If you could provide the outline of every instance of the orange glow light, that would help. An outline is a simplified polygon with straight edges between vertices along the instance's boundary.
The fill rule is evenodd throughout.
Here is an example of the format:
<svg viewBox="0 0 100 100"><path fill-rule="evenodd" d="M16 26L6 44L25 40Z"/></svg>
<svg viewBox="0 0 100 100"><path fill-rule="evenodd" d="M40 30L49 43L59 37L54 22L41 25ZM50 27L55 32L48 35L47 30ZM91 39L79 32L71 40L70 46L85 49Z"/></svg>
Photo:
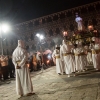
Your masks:
<svg viewBox="0 0 100 100"><path fill-rule="evenodd" d="M97 33L97 30L92 31L95 33Z"/></svg>
<svg viewBox="0 0 100 100"><path fill-rule="evenodd" d="M93 30L93 26L91 25L89 25L88 28L89 30Z"/></svg>
<svg viewBox="0 0 100 100"><path fill-rule="evenodd" d="M67 36L67 31L64 31L63 34L63 36Z"/></svg>
<svg viewBox="0 0 100 100"><path fill-rule="evenodd" d="M46 62L49 63L49 60Z"/></svg>
<svg viewBox="0 0 100 100"><path fill-rule="evenodd" d="M30 64L27 64L28 69L30 66Z"/></svg>

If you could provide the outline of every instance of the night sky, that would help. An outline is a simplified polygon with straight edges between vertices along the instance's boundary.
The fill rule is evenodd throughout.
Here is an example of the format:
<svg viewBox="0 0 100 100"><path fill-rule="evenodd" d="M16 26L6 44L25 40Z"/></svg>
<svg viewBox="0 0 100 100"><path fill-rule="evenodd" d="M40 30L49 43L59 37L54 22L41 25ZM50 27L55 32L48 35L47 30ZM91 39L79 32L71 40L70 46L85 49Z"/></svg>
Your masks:
<svg viewBox="0 0 100 100"><path fill-rule="evenodd" d="M36 18L40 17L54 13L65 10L71 8L75 7L89 3L97 1L100 1L98 0L0 0L0 20L4 20L9 22L13 24L15 24L30 20Z"/></svg>

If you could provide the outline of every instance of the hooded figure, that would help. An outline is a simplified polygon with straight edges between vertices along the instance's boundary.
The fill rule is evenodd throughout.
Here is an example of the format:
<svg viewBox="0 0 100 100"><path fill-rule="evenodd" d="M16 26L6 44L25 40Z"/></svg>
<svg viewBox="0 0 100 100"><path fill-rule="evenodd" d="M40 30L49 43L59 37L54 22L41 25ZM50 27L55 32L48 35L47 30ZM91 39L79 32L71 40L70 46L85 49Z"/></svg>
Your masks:
<svg viewBox="0 0 100 100"><path fill-rule="evenodd" d="M75 64L73 54L71 53L72 49L72 46L68 44L63 40L63 45L61 46L60 53L61 58L64 62L65 73L69 75L67 76L70 77L70 74L73 72L75 72Z"/></svg>
<svg viewBox="0 0 100 100"><path fill-rule="evenodd" d="M92 51L92 58L94 67L96 70L100 70L100 45L99 44L95 44L94 46L95 47L91 49Z"/></svg>
<svg viewBox="0 0 100 100"><path fill-rule="evenodd" d="M80 40L77 46L76 44L76 47L74 48L75 60L76 67L76 71L81 72L79 71L84 71L85 67L84 58L84 50L82 46L82 42Z"/></svg>
<svg viewBox="0 0 100 100"><path fill-rule="evenodd" d="M30 75L29 70L26 64L27 58L27 53L25 49L24 48L24 42L22 40L18 40L18 45L16 49L14 51L12 56L12 60L15 67L16 73L16 90L17 94L21 96L26 95L32 95L33 93L33 88Z"/></svg>
<svg viewBox="0 0 100 100"><path fill-rule="evenodd" d="M55 51L58 46L56 45L55 44L55 49L52 54L52 58L53 58L54 65L56 65L56 59L54 55L55 53Z"/></svg>
<svg viewBox="0 0 100 100"><path fill-rule="evenodd" d="M62 75L64 71L62 62L60 56L60 51L57 49L55 49L52 55L53 59L54 57L56 61L56 73L60 75L61 73Z"/></svg>

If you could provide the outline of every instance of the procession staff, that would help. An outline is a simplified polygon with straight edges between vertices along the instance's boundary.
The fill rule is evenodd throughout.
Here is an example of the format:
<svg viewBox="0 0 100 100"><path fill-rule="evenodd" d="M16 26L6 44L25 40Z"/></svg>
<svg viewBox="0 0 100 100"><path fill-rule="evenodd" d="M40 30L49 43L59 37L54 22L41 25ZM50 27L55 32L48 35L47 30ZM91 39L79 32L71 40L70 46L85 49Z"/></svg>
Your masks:
<svg viewBox="0 0 100 100"><path fill-rule="evenodd" d="M22 40L18 40L18 45L16 49L14 50L12 58L13 62L15 66L16 74L16 90L17 94L21 96L26 95L32 95L33 93L33 88L30 75L29 70L29 69L26 64L27 59L28 57L27 58L27 53L25 49L24 48L24 44Z"/></svg>

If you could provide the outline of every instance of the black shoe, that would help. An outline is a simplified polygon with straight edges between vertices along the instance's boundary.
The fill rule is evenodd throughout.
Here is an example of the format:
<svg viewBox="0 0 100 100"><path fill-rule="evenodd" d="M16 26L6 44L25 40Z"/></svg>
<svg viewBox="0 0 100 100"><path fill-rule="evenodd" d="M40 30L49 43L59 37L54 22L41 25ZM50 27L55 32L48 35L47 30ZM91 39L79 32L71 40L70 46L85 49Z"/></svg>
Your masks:
<svg viewBox="0 0 100 100"><path fill-rule="evenodd" d="M61 75L59 72L58 75Z"/></svg>

